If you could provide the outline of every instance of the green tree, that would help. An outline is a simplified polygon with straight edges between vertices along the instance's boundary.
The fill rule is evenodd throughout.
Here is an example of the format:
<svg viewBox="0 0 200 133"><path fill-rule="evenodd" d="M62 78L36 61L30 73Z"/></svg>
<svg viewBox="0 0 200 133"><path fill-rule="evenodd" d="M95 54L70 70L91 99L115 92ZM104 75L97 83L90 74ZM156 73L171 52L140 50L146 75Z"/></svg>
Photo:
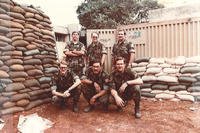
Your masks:
<svg viewBox="0 0 200 133"><path fill-rule="evenodd" d="M164 6L159 4L158 3L158 2L154 0L86 0L80 5L79 5L76 12L77 12L80 24L88 29L110 28L116 28L116 26L120 25L124 25L137 23L146 22L148 21L148 11L152 9L162 8Z"/></svg>

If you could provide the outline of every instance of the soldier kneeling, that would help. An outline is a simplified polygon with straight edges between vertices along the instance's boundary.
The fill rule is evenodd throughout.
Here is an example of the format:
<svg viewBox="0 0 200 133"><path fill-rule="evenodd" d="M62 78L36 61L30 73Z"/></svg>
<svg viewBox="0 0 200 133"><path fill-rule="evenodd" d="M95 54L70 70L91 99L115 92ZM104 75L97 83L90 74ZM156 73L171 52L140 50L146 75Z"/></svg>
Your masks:
<svg viewBox="0 0 200 133"><path fill-rule="evenodd" d="M123 106L124 107L128 100L129 100L133 99L135 103L135 116L136 118L140 118L141 117L140 108L140 103L141 95L140 86L143 82L141 78L139 78L137 74L129 69L124 67L126 66L125 65L124 58L120 57L117 57L114 63L115 63L115 65L116 69L112 72L110 77L112 85L111 90L111 99L113 99L117 105L119 110L121 110Z"/></svg>
<svg viewBox="0 0 200 133"><path fill-rule="evenodd" d="M61 108L65 108L66 106L66 100L71 97L73 98L73 110L74 112L78 112L78 104L81 92L81 91L79 86L81 82L78 76L68 69L67 64L66 62L61 62L60 65L58 74L54 76L52 91L53 96L52 98L52 102L55 104L59 104Z"/></svg>
<svg viewBox="0 0 200 133"><path fill-rule="evenodd" d="M84 96L88 103L88 105L84 110L84 112L88 112L90 111L94 108L95 104L99 104L98 103L102 104L105 111L107 111L108 107L108 97L109 99L108 91L109 87L108 83L109 79L109 75L105 72L102 69L101 62L97 60L92 62L92 67L91 67L87 70L85 75L81 81L83 83L82 87L82 91Z"/></svg>

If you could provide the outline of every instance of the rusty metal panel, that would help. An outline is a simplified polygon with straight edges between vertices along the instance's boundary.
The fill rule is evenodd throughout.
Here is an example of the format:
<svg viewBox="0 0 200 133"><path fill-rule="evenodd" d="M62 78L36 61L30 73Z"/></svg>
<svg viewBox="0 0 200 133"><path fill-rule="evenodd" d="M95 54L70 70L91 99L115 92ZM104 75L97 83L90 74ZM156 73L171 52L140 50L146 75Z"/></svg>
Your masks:
<svg viewBox="0 0 200 133"><path fill-rule="evenodd" d="M123 29L126 31L127 35L127 40L131 42L135 45L136 54L136 58L149 57L160 57L165 58L163 57L170 58L181 56L190 57L200 55L200 18L196 17L198 18L187 18L175 20L171 20L165 21L139 24L120 26L115 30L116 29L109 29L87 30L87 40L88 44L90 43L91 39L90 40L90 35L92 31L95 31L100 33L100 41L106 45L108 51L108 55L107 60L105 66L105 67L109 72L111 69L111 55L112 47L116 40L116 30L119 29Z"/></svg>

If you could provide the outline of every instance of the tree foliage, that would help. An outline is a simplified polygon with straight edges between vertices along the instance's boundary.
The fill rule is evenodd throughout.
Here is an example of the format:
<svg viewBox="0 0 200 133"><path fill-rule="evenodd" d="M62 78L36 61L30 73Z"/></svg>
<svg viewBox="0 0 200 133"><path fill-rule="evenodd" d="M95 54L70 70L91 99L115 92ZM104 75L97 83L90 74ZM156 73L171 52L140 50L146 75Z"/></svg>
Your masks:
<svg viewBox="0 0 200 133"><path fill-rule="evenodd" d="M152 9L162 8L164 6L159 4L158 3L158 2L154 0L86 0L80 5L79 5L76 12L77 12L80 24L88 29L111 28L116 28L116 26L120 25L124 25L144 22L148 21L148 11Z"/></svg>

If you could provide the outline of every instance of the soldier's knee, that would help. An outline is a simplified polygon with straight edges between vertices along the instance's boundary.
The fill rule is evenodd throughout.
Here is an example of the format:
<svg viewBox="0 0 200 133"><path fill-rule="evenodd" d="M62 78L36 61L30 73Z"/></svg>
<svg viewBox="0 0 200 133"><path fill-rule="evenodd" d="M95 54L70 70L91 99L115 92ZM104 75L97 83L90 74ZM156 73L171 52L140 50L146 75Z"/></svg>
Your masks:
<svg viewBox="0 0 200 133"><path fill-rule="evenodd" d="M58 96L56 96L54 95L51 100L52 103L55 104L58 102L59 102L59 100Z"/></svg>
<svg viewBox="0 0 200 133"><path fill-rule="evenodd" d="M80 88L81 91L84 95L88 93L88 86L87 85L82 83L80 86L81 90Z"/></svg>
<svg viewBox="0 0 200 133"><path fill-rule="evenodd" d="M100 102L104 104L108 103L109 99L109 95L106 94L106 95L101 96L99 99Z"/></svg>

